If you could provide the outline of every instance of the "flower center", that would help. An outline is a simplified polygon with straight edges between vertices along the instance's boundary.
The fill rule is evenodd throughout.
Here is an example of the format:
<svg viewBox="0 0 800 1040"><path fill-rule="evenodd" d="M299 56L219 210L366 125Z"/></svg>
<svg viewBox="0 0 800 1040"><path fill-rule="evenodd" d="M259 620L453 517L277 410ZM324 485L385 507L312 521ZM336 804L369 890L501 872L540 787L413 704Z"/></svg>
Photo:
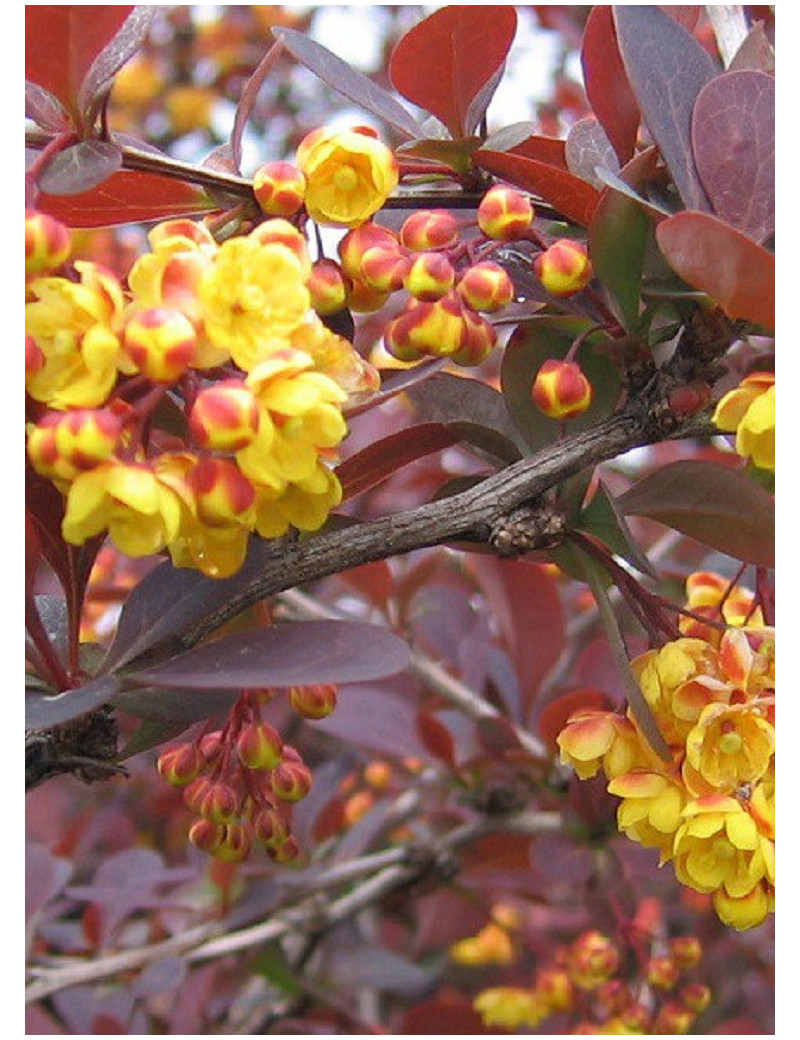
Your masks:
<svg viewBox="0 0 800 1040"><path fill-rule="evenodd" d="M334 174L333 180L336 188L342 191L347 192L352 191L356 186L358 179L357 173L351 165L345 164L337 168Z"/></svg>
<svg viewBox="0 0 800 1040"><path fill-rule="evenodd" d="M741 751L743 744L741 736L736 731L730 731L722 735L719 742L719 750L726 755L732 755L737 754Z"/></svg>

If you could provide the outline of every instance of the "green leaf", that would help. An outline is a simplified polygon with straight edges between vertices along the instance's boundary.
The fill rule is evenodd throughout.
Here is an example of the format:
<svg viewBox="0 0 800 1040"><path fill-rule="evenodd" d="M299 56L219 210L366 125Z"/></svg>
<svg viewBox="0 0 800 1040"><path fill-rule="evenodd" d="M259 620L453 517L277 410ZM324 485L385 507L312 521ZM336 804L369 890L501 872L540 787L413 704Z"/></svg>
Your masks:
<svg viewBox="0 0 800 1040"><path fill-rule="evenodd" d="M600 481L591 501L581 513L576 526L585 533L594 535L615 554L649 577L656 577L655 572L646 557L638 547L623 517L618 510L614 500Z"/></svg>
<svg viewBox="0 0 800 1040"><path fill-rule="evenodd" d="M772 496L741 469L700 460L682 460L664 466L638 481L617 499L617 505L624 515L645 516L664 524L710 547L744 562L767 567L774 567L775 529L775 506Z"/></svg>

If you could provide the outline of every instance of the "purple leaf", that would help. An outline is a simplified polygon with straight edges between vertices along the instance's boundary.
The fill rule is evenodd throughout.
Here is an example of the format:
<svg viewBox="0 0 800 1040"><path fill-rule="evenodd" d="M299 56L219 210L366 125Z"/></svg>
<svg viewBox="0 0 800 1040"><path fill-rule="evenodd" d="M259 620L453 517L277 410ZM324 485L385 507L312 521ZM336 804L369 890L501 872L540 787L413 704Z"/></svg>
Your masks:
<svg viewBox="0 0 800 1040"><path fill-rule="evenodd" d="M90 190L110 178L122 166L122 149L114 142L91 139L81 141L58 152L41 173L38 180L38 186L44 193L60 196L77 195Z"/></svg>
<svg viewBox="0 0 800 1040"><path fill-rule="evenodd" d="M242 155L241 140L246 124L261 88L276 64L284 49L283 41L278 39L269 49L261 60L243 88L236 110L233 127L229 143L230 153L233 166L235 172L240 172Z"/></svg>
<svg viewBox="0 0 800 1040"><path fill-rule="evenodd" d="M28 843L25 850L25 918L27 923L43 907L63 890L72 872L72 865L68 860L55 856L44 845Z"/></svg>
<svg viewBox="0 0 800 1040"><path fill-rule="evenodd" d="M85 126L92 126L105 96L113 83L113 78L123 65L137 52L148 35L155 11L155 6L136 5L123 24L94 60L80 87L77 100L84 117Z"/></svg>
<svg viewBox="0 0 800 1040"><path fill-rule="evenodd" d="M570 172L597 187L603 187L596 174L597 167L610 170L615 173L619 172L620 164L613 147L601 123L593 115L577 121L569 130L566 141L565 154L567 164Z"/></svg>
<svg viewBox="0 0 800 1040"><path fill-rule="evenodd" d="M25 729L42 729L54 726L78 717L109 702L120 689L120 681L113 676L104 676L79 687L65 691L54 696L48 696L34 690L26 691Z"/></svg>
<svg viewBox="0 0 800 1040"><path fill-rule="evenodd" d="M308 621L276 625L272 627L233 634L194 648L152 668L126 673L126 680L132 684L190 690L236 690L246 687L268 686L285 687L318 683L358 682L394 674L403 670L409 661L409 649L401 639L386 629L365 623L341 621Z"/></svg>
<svg viewBox="0 0 800 1040"><path fill-rule="evenodd" d="M745 562L767 567L774 567L775 523L775 506L773 497L741 469L699 460L681 460L664 466L639 480L616 500L617 507L626 515L645 516L664 524L704 544Z"/></svg>
<svg viewBox="0 0 800 1040"><path fill-rule="evenodd" d="M353 68L322 45L299 32L286 27L272 29L273 34L296 59L330 87L366 111L376 116L402 133L405 137L415 139L423 136L422 128L408 111L392 95L370 79L367 75Z"/></svg>
<svg viewBox="0 0 800 1040"><path fill-rule="evenodd" d="M60 101L49 91L35 83L26 81L25 88L25 115L33 120L42 129L58 133L66 131L71 128L69 117Z"/></svg>
<svg viewBox="0 0 800 1040"><path fill-rule="evenodd" d="M648 5L614 6L614 17L618 42L629 80L644 119L663 157L685 206L690 209L708 211L709 205L692 158L691 124L693 107L700 90L722 71L694 36L656 6Z"/></svg>
<svg viewBox="0 0 800 1040"><path fill-rule="evenodd" d="M717 216L759 242L766 241L775 231L775 79L764 72L743 70L724 74L716 78L700 91L694 107L692 134L695 162L706 193Z"/></svg>

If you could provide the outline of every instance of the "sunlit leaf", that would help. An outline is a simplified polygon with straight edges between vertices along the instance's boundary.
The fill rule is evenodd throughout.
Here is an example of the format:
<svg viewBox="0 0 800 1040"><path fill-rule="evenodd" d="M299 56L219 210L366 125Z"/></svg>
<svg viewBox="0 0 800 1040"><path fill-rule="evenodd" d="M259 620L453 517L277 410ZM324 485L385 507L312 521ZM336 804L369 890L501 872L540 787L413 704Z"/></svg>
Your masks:
<svg viewBox="0 0 800 1040"><path fill-rule="evenodd" d="M455 139L473 134L489 99L485 96L479 106L472 104L489 82L496 82L496 75L503 65L516 33L517 17L515 8L511 5L483 6L452 5L439 9L419 23L403 36L392 52L389 69L391 82L403 96L439 119Z"/></svg>
<svg viewBox="0 0 800 1040"><path fill-rule="evenodd" d="M111 39L96 57L80 85L77 100L85 126L89 127L93 125L99 113L100 108L113 82L114 76L131 57L137 52L144 42L149 32L155 10L155 6L137 5L131 9L130 14Z"/></svg>
<svg viewBox="0 0 800 1040"><path fill-rule="evenodd" d="M112 142L91 139L80 141L58 152L39 175L37 185L42 192L59 196L74 196L88 192L108 179L119 170L122 162L122 149Z"/></svg>

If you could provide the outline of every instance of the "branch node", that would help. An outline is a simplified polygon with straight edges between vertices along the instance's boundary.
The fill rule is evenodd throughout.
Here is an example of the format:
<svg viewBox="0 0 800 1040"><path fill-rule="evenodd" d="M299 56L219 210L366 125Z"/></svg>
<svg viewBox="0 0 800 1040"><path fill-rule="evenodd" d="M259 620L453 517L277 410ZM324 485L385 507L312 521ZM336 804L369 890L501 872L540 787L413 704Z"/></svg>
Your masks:
<svg viewBox="0 0 800 1040"><path fill-rule="evenodd" d="M504 514L492 523L489 539L489 543L501 557L515 557L532 551L551 549L560 544L567 531L567 521L564 513L550 503L537 502L525 504Z"/></svg>

